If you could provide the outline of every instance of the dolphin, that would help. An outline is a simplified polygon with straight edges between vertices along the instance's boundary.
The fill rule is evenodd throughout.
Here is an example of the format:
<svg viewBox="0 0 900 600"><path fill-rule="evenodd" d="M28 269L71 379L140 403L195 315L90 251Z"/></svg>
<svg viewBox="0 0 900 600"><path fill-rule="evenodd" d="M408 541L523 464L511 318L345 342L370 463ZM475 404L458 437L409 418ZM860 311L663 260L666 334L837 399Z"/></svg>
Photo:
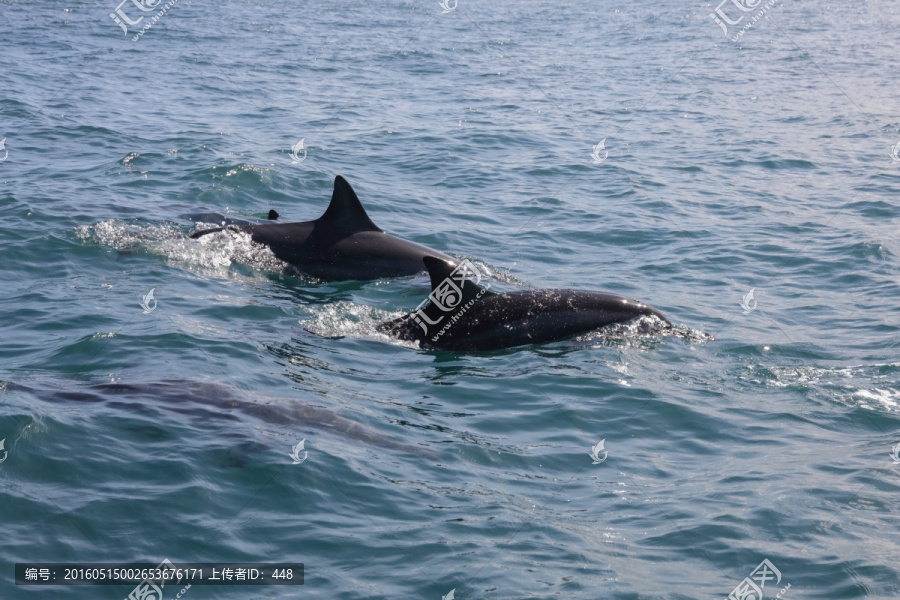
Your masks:
<svg viewBox="0 0 900 600"><path fill-rule="evenodd" d="M590 332L609 324L626 322L641 316L652 316L660 320L664 328L672 328L671 323L660 311L637 300L605 292L564 289L541 289L496 293L469 277L475 269L466 261L458 265L436 257L423 258L431 280L432 292L417 310L405 316L378 324L377 330L405 341L418 342L421 348L460 351L486 351L561 340Z"/></svg>
<svg viewBox="0 0 900 600"><path fill-rule="evenodd" d="M345 280L372 280L381 278L414 275L423 271L423 257L436 256L455 265L456 260L445 254L422 245L407 241L387 234L371 221L357 196L346 179L339 175L335 179L331 202L324 214L314 221L287 223L271 223L223 227L196 232L190 236L196 238L219 231L231 231L249 233L253 242L269 247L276 257L294 266L304 273L319 279L332 281Z"/></svg>
<svg viewBox="0 0 900 600"><path fill-rule="evenodd" d="M180 217L194 222L207 223L220 223L223 228L229 226L247 226L265 224L273 220L277 220L279 214L274 210L270 210L266 218L250 217L238 217L212 212L203 212L184 214Z"/></svg>
<svg viewBox="0 0 900 600"><path fill-rule="evenodd" d="M338 414L342 411L279 397L257 397L252 401L236 388L212 382L173 379L152 382L120 383L106 383L78 386L32 388L25 385L0 380L0 391L19 391L47 401L58 403L70 402L103 403L113 407L129 409L148 414L148 406L165 405L180 414L201 418L207 421L211 419L237 420L236 413L241 413L269 423L323 431L381 448L436 460L439 455L427 447L396 442L396 435L387 435Z"/></svg>

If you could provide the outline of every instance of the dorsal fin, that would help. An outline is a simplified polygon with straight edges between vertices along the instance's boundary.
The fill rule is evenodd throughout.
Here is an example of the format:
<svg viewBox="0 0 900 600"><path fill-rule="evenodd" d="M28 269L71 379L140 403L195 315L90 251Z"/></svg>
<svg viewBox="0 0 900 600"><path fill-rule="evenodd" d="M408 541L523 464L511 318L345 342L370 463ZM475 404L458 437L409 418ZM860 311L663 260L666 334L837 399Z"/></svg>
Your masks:
<svg viewBox="0 0 900 600"><path fill-rule="evenodd" d="M485 287L481 287L477 282L480 276L468 260L458 264L430 256L426 256L422 258L431 278L432 290L428 297L412 312L406 317L404 322L411 326L407 333L414 339L429 343L435 342L459 319L467 312L475 307L480 299L495 295ZM450 336L454 335L451 330Z"/></svg>
<svg viewBox="0 0 900 600"><path fill-rule="evenodd" d="M462 290L461 304L475 298L494 294L486 290L488 286L479 286L480 275L469 261L458 264L454 264L445 260L430 256L424 256L423 261L428 271L431 280L432 292L449 279L452 287Z"/></svg>
<svg viewBox="0 0 900 600"><path fill-rule="evenodd" d="M458 265L453 264L444 260L430 256L424 256L423 261L430 276L432 291L446 279Z"/></svg>
<svg viewBox="0 0 900 600"><path fill-rule="evenodd" d="M368 216L357 196L348 182L338 174L335 178L332 198L329 207L317 221L327 224L331 227L342 230L382 232L382 230L375 225Z"/></svg>

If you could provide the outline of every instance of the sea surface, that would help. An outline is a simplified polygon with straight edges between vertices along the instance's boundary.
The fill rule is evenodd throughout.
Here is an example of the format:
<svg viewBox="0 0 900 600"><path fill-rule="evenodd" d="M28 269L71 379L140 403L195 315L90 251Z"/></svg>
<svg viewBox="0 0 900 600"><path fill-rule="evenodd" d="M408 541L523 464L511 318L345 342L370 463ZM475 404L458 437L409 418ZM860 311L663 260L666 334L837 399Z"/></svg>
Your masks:
<svg viewBox="0 0 900 600"><path fill-rule="evenodd" d="M164 599L722 599L737 587L762 584L763 598L814 599L900 598L900 94L897 89L899 8L897 2L728 1L708 2L473 0L387 2L78 0L1 1L0 10L0 599L123 600L135 586L14 586L13 564L29 562L303 562L303 586L165 586ZM568 288L614 292L651 303L677 324L677 336L623 325L572 340L487 353L425 351L380 335L374 325L415 308L430 291L427 277L322 283L284 267L269 251L236 237L188 239L198 228L259 218L275 208L287 222L316 219L326 208L336 173L349 179L374 222L389 233L474 261L499 289ZM735 26L709 17L718 8Z"/></svg>

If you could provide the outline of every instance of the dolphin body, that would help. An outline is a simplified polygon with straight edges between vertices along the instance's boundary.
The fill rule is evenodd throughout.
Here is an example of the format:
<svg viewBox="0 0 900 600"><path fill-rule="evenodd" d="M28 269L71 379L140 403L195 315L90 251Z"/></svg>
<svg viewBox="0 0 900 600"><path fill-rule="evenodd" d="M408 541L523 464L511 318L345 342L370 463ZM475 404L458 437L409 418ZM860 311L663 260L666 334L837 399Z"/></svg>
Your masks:
<svg viewBox="0 0 900 600"><path fill-rule="evenodd" d="M327 432L373 446L436 460L439 456L428 447L397 442L394 436L389 436L340 415L338 410L297 402L286 398L262 397L252 401L236 388L211 382L174 379L152 382L96 384L78 387L68 386L63 389L52 387L33 388L22 384L0 381L0 390L23 392L46 401L58 403L78 402L91 403L104 403L111 407L135 410L146 415L151 406L167 406L179 414L196 417L208 423L213 419L238 420L237 412L269 423Z"/></svg>
<svg viewBox="0 0 900 600"><path fill-rule="evenodd" d="M339 174L335 179L331 202L324 214L312 222L278 223L223 227L196 232L190 236L196 238L222 230L249 233L253 242L269 247L276 257L294 266L304 273L319 279L332 281L345 280L366 280L414 275L423 271L423 257L435 256L455 264L456 260L445 254L424 246L389 235L372 222L349 183Z"/></svg>
<svg viewBox="0 0 900 600"><path fill-rule="evenodd" d="M653 316L661 320L665 328L673 327L667 318L657 309L633 299L608 293L565 289L543 289L497 293L491 292L460 272L462 267L434 257L425 257L424 262L431 278L432 290L428 303L414 313L377 325L379 331L406 341L418 342L421 348L461 351L485 351L561 340L590 332L609 324L626 322L641 316Z"/></svg>

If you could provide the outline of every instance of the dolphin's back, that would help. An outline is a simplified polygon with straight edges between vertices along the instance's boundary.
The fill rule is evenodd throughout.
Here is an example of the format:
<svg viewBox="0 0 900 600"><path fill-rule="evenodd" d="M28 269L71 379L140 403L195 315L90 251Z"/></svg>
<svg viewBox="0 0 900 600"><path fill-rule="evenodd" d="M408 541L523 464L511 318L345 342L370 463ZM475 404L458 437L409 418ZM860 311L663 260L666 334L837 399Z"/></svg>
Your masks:
<svg viewBox="0 0 900 600"><path fill-rule="evenodd" d="M413 275L424 271L423 260L425 256L438 256L447 261L455 262L452 257L424 246L389 235L372 222L349 183L342 176L336 176L331 203L323 215L314 221L217 228L194 233L191 237L195 238L225 230L250 234L253 242L269 247L277 258L294 266L305 274L324 280L366 280Z"/></svg>
<svg viewBox="0 0 900 600"><path fill-rule="evenodd" d="M552 342L585 334L610 324L629 321L640 316L656 316L668 324L667 319L655 309L630 298L599 292L564 289L546 289L502 293L491 296L476 304L465 314L465 318L449 327L437 340L425 340L427 345L453 350L491 350L529 344Z"/></svg>
<svg viewBox="0 0 900 600"><path fill-rule="evenodd" d="M628 321L643 315L654 315L668 323L663 315L651 307L625 297L597 292L547 289L500 293L479 300L460 318L445 328L430 331L428 336L421 335L423 331L412 323L395 322L394 326L405 330L406 336L418 339L423 347L468 351L477 350L492 350L528 344L552 342L588 333L609 324Z"/></svg>
<svg viewBox="0 0 900 600"><path fill-rule="evenodd" d="M625 322L641 316L656 316L666 325L671 326L664 315L652 307L633 299L603 292L547 289L494 293L461 275L453 265L437 259L425 258L432 282L432 294L426 304L409 315L379 325L378 330L406 341L415 341L425 348L469 351L492 350L529 344L556 341L587 333L613 323ZM436 299L454 306L452 310L440 307Z"/></svg>

